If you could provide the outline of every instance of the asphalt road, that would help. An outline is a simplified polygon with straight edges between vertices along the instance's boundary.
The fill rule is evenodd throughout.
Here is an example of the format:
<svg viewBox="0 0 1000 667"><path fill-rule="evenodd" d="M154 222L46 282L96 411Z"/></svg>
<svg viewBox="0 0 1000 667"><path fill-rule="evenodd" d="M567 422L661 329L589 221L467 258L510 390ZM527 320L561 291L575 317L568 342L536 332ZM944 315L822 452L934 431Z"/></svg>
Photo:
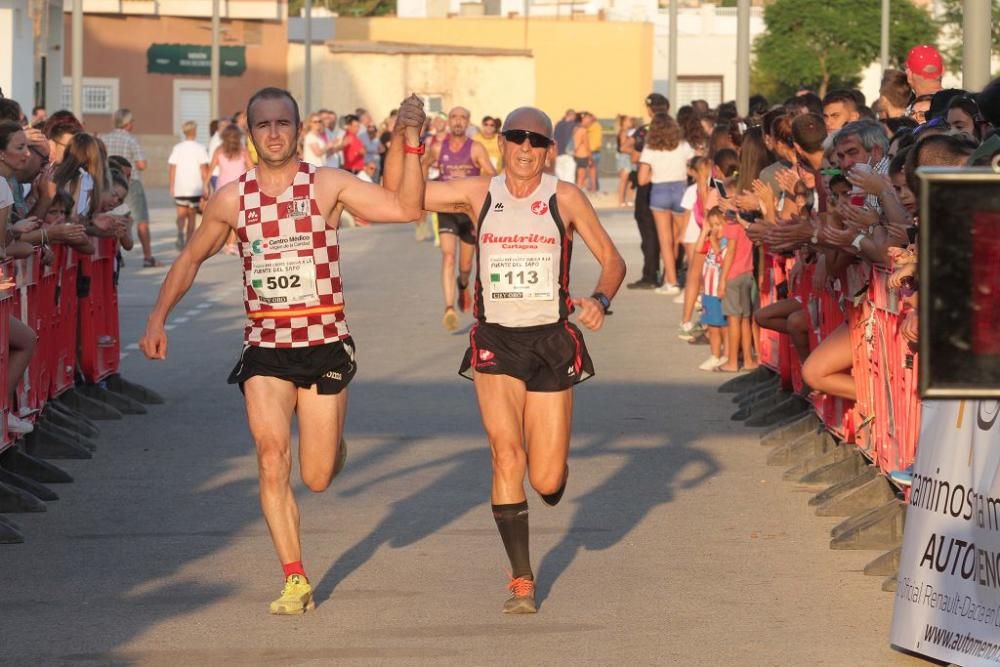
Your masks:
<svg viewBox="0 0 1000 667"><path fill-rule="evenodd" d="M889 665L925 664L887 646L893 599L860 570L878 553L830 551L829 530L837 520L817 518L806 503L811 494L781 480L782 468L768 467L756 433L729 419L733 405L715 390L724 378L696 370L708 348L688 346L673 335L680 309L668 297L622 290L605 330L586 336L598 375L577 389L570 485L562 504L553 510L530 496L533 564L539 581L540 613L530 617L502 616L506 562L489 508L489 458L470 383L456 375L468 328L450 336L440 327L439 254L431 243L415 243L411 227L345 229L342 240L349 320L358 346L359 374L350 388L348 467L325 494L311 494L296 480L301 507L305 566L318 590L319 608L303 617L271 617L266 605L281 589L281 574L258 507L255 462L239 391L224 382L240 350L242 311L237 260L219 255L206 263L196 285L172 316L167 362L147 362L133 346L125 349L123 375L163 393L168 403L119 422L103 422L94 460L59 463L76 477L46 513L14 516L28 538L23 545L0 547L0 665L216 664ZM123 340L137 341L166 269L142 269L134 252L123 275L120 296ZM637 235L629 213L612 212L602 217L635 273L639 256ZM171 211L159 207L154 213L157 254L168 261L174 254ZM572 273L575 292L590 293L597 266L579 242Z"/></svg>

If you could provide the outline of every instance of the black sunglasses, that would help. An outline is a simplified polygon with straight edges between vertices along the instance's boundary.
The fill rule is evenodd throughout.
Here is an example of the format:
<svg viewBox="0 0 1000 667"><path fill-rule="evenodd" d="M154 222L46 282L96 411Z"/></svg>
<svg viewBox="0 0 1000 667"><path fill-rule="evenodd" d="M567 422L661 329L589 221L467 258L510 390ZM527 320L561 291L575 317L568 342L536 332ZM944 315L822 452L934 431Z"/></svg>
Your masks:
<svg viewBox="0 0 1000 667"><path fill-rule="evenodd" d="M552 140L541 134L526 130L507 130L501 133L505 140L517 145L523 144L525 140L529 141L532 148L546 148L552 144Z"/></svg>

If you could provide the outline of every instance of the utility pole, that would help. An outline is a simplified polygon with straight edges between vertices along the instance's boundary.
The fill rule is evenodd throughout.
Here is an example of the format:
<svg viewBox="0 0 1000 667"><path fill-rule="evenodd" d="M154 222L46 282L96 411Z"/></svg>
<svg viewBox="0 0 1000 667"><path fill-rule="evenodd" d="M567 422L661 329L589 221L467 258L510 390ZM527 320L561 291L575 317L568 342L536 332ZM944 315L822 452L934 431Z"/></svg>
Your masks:
<svg viewBox="0 0 1000 667"><path fill-rule="evenodd" d="M881 42L880 63L883 74L889 67L889 50L890 28L890 0L882 0L881 19Z"/></svg>
<svg viewBox="0 0 1000 667"><path fill-rule="evenodd" d="M304 89L304 108L303 112L307 117L312 111L311 93L312 81L312 33L311 26L312 0L305 0L304 7L304 30L305 52L304 74L305 78Z"/></svg>
<svg viewBox="0 0 1000 667"><path fill-rule="evenodd" d="M83 0L73 0L71 24L71 40L72 44L71 57L72 99L72 109L75 116L82 121L83 117L83 95L82 91L83 71Z"/></svg>
<svg viewBox="0 0 1000 667"><path fill-rule="evenodd" d="M220 35L221 31L220 20L220 0L212 0L211 39L210 68L210 121L219 119L220 73L221 66L220 57Z"/></svg>
<svg viewBox="0 0 1000 667"><path fill-rule="evenodd" d="M750 0L739 0L737 16L737 40L736 97L737 111L741 117L746 117L749 112L750 55Z"/></svg>
<svg viewBox="0 0 1000 667"><path fill-rule="evenodd" d="M668 55L668 98L675 111L680 105L677 98L678 92L678 65L677 61L678 57L678 36L679 32L678 23L678 0L670 0L669 7L669 32Z"/></svg>
<svg viewBox="0 0 1000 667"><path fill-rule="evenodd" d="M964 0L963 27L962 88L971 91L979 91L990 82L991 38L991 0Z"/></svg>

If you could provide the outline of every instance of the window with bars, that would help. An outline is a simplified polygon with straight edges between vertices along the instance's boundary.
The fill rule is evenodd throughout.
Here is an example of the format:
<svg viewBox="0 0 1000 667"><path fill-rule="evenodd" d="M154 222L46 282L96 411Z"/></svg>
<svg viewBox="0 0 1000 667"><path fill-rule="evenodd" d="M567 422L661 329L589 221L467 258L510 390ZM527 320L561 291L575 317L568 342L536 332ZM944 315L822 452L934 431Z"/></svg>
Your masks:
<svg viewBox="0 0 1000 667"><path fill-rule="evenodd" d="M84 78L82 94L83 100L83 106L82 113L87 114L112 114L118 107L118 100L119 80L115 78ZM72 109L72 82L70 78L64 76L62 91L62 109Z"/></svg>

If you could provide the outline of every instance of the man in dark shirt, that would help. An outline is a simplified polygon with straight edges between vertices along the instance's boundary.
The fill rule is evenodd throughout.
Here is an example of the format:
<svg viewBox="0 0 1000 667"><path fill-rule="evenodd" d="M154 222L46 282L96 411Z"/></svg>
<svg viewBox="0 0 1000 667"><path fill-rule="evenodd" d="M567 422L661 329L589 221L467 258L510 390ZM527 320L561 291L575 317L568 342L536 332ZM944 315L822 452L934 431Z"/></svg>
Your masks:
<svg viewBox="0 0 1000 667"><path fill-rule="evenodd" d="M651 184L637 186L635 198L634 215L640 233L643 258L642 275L640 279L627 284L628 289L652 289L657 287L660 259L660 249L655 224L650 207L650 196ZM658 93L652 93L645 98L647 114L651 119L656 113L669 113L670 104L666 97ZM634 152L636 156L642 152L649 125L643 125L634 133Z"/></svg>
<svg viewBox="0 0 1000 667"><path fill-rule="evenodd" d="M556 124L553 135L557 145L557 150L559 155L565 154L568 148L572 145L573 131L576 124L576 112L572 109L568 109L565 114L563 119Z"/></svg>

